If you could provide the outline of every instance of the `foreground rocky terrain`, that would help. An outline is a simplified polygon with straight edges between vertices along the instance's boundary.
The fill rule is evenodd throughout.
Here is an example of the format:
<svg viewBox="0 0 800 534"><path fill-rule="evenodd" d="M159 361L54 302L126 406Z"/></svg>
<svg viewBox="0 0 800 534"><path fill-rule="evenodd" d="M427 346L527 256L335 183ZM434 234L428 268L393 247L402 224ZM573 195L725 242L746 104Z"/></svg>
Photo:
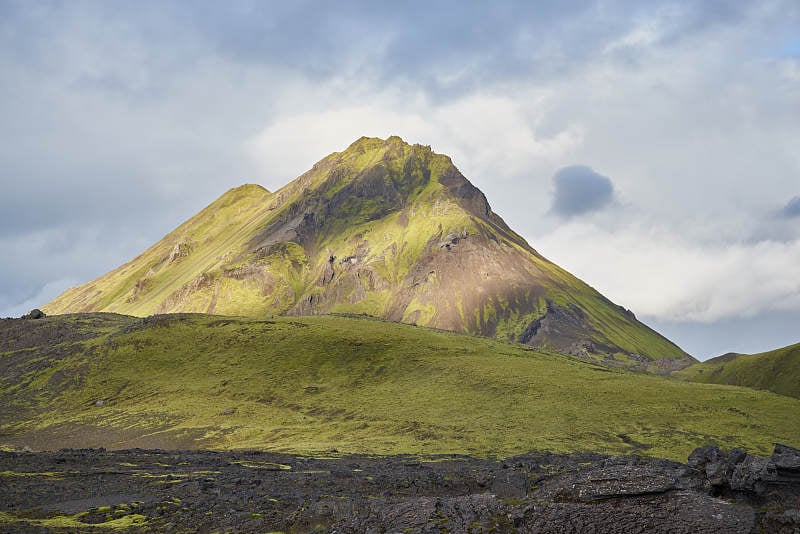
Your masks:
<svg viewBox="0 0 800 534"><path fill-rule="evenodd" d="M245 532L515 532L800 532L800 451L778 444L770 458L755 457L737 449L727 453L711 446L694 450L687 464L628 456L529 454L499 460L452 456L353 456L307 457L258 452L67 449L56 452L0 452L0 530L6 532L148 530L188 532L234 531Z"/></svg>

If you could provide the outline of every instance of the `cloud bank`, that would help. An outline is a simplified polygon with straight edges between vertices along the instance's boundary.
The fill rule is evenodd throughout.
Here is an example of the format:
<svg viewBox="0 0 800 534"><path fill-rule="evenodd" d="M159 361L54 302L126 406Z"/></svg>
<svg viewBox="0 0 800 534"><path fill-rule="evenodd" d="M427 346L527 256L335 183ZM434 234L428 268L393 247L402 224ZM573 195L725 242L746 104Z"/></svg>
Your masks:
<svg viewBox="0 0 800 534"><path fill-rule="evenodd" d="M622 232L611 229L602 229L591 223L575 221L567 223L538 241L539 250L559 259L560 263L571 272L588 279L587 273L594 273L594 286L603 293L615 295L619 303L636 311L637 315L661 320L710 323L730 317L751 318L764 312L800 310L800 280L795 266L800 264L800 241L714 244L691 243L672 230L638 223Z"/></svg>

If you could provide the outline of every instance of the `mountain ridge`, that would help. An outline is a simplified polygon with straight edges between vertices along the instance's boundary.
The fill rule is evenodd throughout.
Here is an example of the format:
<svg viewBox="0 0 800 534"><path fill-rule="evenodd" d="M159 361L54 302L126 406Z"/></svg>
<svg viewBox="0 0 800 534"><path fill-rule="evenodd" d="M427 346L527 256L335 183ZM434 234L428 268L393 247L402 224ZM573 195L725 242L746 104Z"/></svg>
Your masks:
<svg viewBox="0 0 800 534"><path fill-rule="evenodd" d="M675 373L676 377L695 382L721 384L742 386L771 391L783 395L800 398L800 342L795 344L765 352L754 354L727 353L690 366Z"/></svg>
<svg viewBox="0 0 800 534"><path fill-rule="evenodd" d="M70 289L42 308L47 313L106 311L144 316L155 313L194 312L252 316L353 313L552 348L612 365L649 368L666 372L694 362L684 351L584 283L542 256L493 212L484 194L463 176L448 156L436 153L428 146L408 144L394 135L385 140L362 137L340 152L333 152L296 179L273 193L255 184L233 188L130 262L84 285Z"/></svg>

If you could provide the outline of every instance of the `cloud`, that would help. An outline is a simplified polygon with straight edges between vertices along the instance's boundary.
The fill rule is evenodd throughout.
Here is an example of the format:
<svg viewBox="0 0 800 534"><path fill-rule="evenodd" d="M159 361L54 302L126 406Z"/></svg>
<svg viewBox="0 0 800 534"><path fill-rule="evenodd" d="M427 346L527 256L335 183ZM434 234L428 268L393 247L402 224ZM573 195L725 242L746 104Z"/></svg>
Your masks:
<svg viewBox="0 0 800 534"><path fill-rule="evenodd" d="M614 201L614 188L610 179L596 172L590 167L578 165L574 165L561 168L556 172L552 179L554 187L554 194L551 209L552 213L565 218L577 216L602 209Z"/></svg>
<svg viewBox="0 0 800 534"><path fill-rule="evenodd" d="M406 142L430 145L435 151L449 155L464 174L490 195L493 189L508 189L501 184L531 173L542 175L579 146L582 140L581 128L571 125L544 135L537 131L538 117L546 111L546 94L520 104L510 97L475 95L454 99L445 105L433 105L423 98L407 100L408 95L389 92L373 96L372 102L359 105L345 105L315 112L305 111L280 117L244 144L245 150L272 190L276 189L307 170L317 161L331 152L343 150L351 142L362 136L385 137L399 134Z"/></svg>
<svg viewBox="0 0 800 534"><path fill-rule="evenodd" d="M0 247L4 260L0 264L0 316L16 316L29 310L43 305L69 286L84 283L111 270L138 254L163 236L170 228L164 228L157 222L147 224L143 222L136 227L111 219L105 225L78 223L40 230L19 231L14 235L0 235ZM182 215L175 225L183 219Z"/></svg>
<svg viewBox="0 0 800 534"><path fill-rule="evenodd" d="M784 207L781 211L781 215L786 218L793 218L800 217L800 196L796 196L791 199Z"/></svg>
<svg viewBox="0 0 800 534"><path fill-rule="evenodd" d="M800 311L800 280L797 276L797 267L800 263L800 240L781 242L772 241L723 243L699 243L673 229L655 226L652 222L630 221L624 226L607 231L591 222L573 220L537 240L537 248L541 253L589 283L612 300L632 310L639 315L664 321L682 321L707 323L739 317L752 317L769 311Z"/></svg>
<svg viewBox="0 0 800 534"><path fill-rule="evenodd" d="M38 288L34 294L21 302L15 304L0 310L0 317L19 317L25 314L31 310L37 308L50 301L67 289L78 284L79 280L67 278L61 278L45 283L42 287Z"/></svg>
<svg viewBox="0 0 800 534"><path fill-rule="evenodd" d="M278 119L245 143L245 150L253 161L270 190L276 190L309 169L316 161L333 152L344 150L348 144L363 136L386 138L391 135L400 135L408 141L416 141L419 133L425 129L425 122L418 116L404 114L370 106L355 106L319 112L304 112Z"/></svg>

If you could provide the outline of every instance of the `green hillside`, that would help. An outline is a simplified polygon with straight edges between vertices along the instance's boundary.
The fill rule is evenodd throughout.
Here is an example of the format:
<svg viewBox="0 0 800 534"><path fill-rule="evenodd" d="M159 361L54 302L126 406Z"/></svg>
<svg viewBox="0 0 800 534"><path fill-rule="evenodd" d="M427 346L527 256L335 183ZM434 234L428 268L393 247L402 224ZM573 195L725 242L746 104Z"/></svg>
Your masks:
<svg viewBox="0 0 800 534"><path fill-rule="evenodd" d="M745 388L700 384L608 368L562 355L539 352L525 346L373 319L332 316L262 319L185 314L139 318L110 314L75 314L32 320L0 320L0 445L54 449L69 447L254 448L305 453L329 451L375 453L462 453L503 456L536 449L562 452L588 450L684 459L695 447L712 443L767 454L775 441L800 446L800 400Z"/></svg>
<svg viewBox="0 0 800 534"><path fill-rule="evenodd" d="M681 349L640 322L630 313L536 252L491 209L484 195L460 173L449 158L421 145L409 145L396 136L385 140L361 138L344 151L332 154L274 194L255 184L234 188L132 261L93 281L69 290L42 308L49 314L102 311L144 316L156 313L192 312L263 317L274 315L304 316L331 313L354 313L550 348L617 366L646 368L666 372L694 362Z"/></svg>
<svg viewBox="0 0 800 534"><path fill-rule="evenodd" d="M727 354L691 366L674 374L677 377L696 382L736 385L771 391L779 394L800 398L800 343L783 348L754 355L736 354Z"/></svg>

